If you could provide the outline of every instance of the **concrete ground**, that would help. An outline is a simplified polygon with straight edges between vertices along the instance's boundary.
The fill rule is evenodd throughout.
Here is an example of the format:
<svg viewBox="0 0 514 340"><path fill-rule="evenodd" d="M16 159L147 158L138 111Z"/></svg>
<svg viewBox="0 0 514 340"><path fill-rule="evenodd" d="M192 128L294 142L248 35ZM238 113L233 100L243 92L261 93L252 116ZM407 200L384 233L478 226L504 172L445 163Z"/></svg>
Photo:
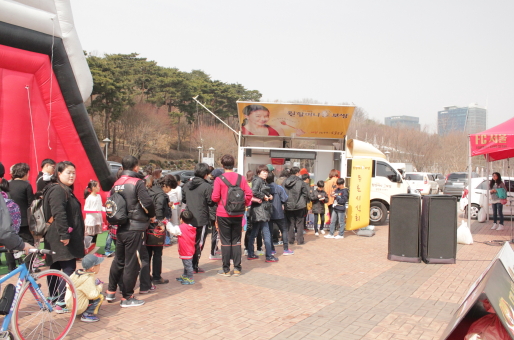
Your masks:
<svg viewBox="0 0 514 340"><path fill-rule="evenodd" d="M178 258L177 245L165 248L163 259L163 277L171 280L169 284L158 286L156 291L147 295L136 295L146 301L145 306L121 309L118 302L103 305L100 312L101 322L89 324L76 320L69 338L77 339L204 339L212 337L226 339L439 339L468 288L481 273L500 248L482 242L493 240L510 240L510 229L498 232L490 229L492 221L486 223L472 223L475 244L458 247L457 263L453 265L432 265L395 262L387 260L388 226L379 226L374 237L359 237L348 231L342 240L317 238L311 230L306 236L306 244L293 247L295 256L282 256L282 247L277 247L279 263L265 263L263 257L255 261L243 260L243 274L239 277L223 277L216 274L222 262L208 259L210 242L204 250L200 265L207 273L195 275L196 285L182 286L174 279L182 273L182 264ZM111 258L104 260L99 277L107 282Z"/></svg>

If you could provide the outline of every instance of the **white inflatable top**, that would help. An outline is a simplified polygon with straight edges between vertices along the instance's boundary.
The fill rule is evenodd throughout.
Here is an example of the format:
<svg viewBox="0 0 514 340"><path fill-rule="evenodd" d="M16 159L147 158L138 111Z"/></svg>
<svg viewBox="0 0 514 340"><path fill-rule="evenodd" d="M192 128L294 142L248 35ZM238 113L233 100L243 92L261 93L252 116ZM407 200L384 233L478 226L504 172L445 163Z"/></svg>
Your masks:
<svg viewBox="0 0 514 340"><path fill-rule="evenodd" d="M74 24L70 2L69 0L0 0L0 21L29 29L53 36L62 38L63 42L83 100L84 102L90 96L93 86L93 80L76 31Z"/></svg>

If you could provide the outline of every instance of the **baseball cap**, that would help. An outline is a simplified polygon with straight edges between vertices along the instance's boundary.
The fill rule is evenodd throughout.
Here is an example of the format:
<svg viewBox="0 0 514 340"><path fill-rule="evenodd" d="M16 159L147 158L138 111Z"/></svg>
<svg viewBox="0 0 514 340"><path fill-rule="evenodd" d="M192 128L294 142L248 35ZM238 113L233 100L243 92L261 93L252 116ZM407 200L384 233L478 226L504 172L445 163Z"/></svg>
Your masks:
<svg viewBox="0 0 514 340"><path fill-rule="evenodd" d="M275 170L275 169L272 164L268 164L266 165L267 167L269 172L271 172Z"/></svg>
<svg viewBox="0 0 514 340"><path fill-rule="evenodd" d="M87 254L82 260L82 267L86 270L87 270L103 262L104 258L103 257L99 257L93 254Z"/></svg>
<svg viewBox="0 0 514 340"><path fill-rule="evenodd" d="M225 171L226 170L222 169L216 168L218 169L214 169L211 173L211 176L215 178L218 177L224 173Z"/></svg>
<svg viewBox="0 0 514 340"><path fill-rule="evenodd" d="M5 168L1 162L0 163L0 178L3 178L5 173Z"/></svg>
<svg viewBox="0 0 514 340"><path fill-rule="evenodd" d="M309 174L308 170L306 168L302 168L299 173L303 175L304 174Z"/></svg>

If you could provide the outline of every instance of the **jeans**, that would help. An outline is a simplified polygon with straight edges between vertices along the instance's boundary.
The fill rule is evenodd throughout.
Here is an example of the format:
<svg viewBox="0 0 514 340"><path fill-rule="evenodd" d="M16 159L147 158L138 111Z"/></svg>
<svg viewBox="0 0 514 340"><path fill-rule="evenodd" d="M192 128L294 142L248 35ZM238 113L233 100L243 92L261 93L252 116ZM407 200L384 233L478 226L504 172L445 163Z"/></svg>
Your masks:
<svg viewBox="0 0 514 340"><path fill-rule="evenodd" d="M183 276L189 278L189 279L193 279L193 264L192 259L182 259L183 264L184 268Z"/></svg>
<svg viewBox="0 0 514 340"><path fill-rule="evenodd" d="M271 250L271 236L269 227L268 222L262 221L257 221L259 222L254 221L248 243L248 256L255 256L254 249L254 245L255 239L261 230L264 240L266 258L272 257Z"/></svg>
<svg viewBox="0 0 514 340"><path fill-rule="evenodd" d="M84 312L84 313L93 314L97 314L100 307L104 299L104 297L101 293L98 298L93 300L89 300L89 304L87 308Z"/></svg>
<svg viewBox="0 0 514 340"><path fill-rule="evenodd" d="M104 251L106 252L110 252L111 250L112 243L113 241L112 237L110 233L109 232L106 240L106 243Z"/></svg>
<svg viewBox="0 0 514 340"><path fill-rule="evenodd" d="M247 227L245 235L244 242L245 250L249 249L248 248L249 239L252 231L253 225L253 224L250 218L248 218L247 221ZM263 242L262 237L262 231L259 231L257 235L257 250L262 250L262 246Z"/></svg>
<svg viewBox="0 0 514 340"><path fill-rule="evenodd" d="M282 219L270 220L269 224L272 225L277 225L282 235L283 247L284 250L288 250L288 226L287 222L285 218ZM272 245L272 249L275 250L273 244Z"/></svg>
<svg viewBox="0 0 514 340"><path fill-rule="evenodd" d="M241 246L242 224L242 217L218 217L218 224L222 255L223 272L230 272L230 261L232 258L234 265L234 269L241 271Z"/></svg>
<svg viewBox="0 0 514 340"><path fill-rule="evenodd" d="M503 225L504 224L503 205L500 203L494 203L496 204L492 204L493 212L493 217L494 223L497 223L498 217L499 214L499 224Z"/></svg>
<svg viewBox="0 0 514 340"><path fill-rule="evenodd" d="M318 231L318 220L320 220L320 226L319 230L323 230L324 228L325 218L325 214L323 213L319 213L321 214L314 213L314 227L316 234Z"/></svg>
<svg viewBox="0 0 514 340"><path fill-rule="evenodd" d="M338 218L340 227L339 232L339 236L344 236L344 232L346 224L346 218L345 220L346 213L345 211L341 211L337 210L334 209L331 216L330 231L330 235L334 235L335 231L335 227L336 221Z"/></svg>

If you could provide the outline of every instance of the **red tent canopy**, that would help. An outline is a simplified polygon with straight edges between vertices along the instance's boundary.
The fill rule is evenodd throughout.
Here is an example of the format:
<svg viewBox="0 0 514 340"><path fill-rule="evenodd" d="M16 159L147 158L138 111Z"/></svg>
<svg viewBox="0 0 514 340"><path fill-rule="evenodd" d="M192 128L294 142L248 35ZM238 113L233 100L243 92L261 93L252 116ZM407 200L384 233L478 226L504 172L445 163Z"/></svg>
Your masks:
<svg viewBox="0 0 514 340"><path fill-rule="evenodd" d="M509 120L485 131L470 135L471 156L484 155L489 155L489 160L492 161L514 157L514 118Z"/></svg>

